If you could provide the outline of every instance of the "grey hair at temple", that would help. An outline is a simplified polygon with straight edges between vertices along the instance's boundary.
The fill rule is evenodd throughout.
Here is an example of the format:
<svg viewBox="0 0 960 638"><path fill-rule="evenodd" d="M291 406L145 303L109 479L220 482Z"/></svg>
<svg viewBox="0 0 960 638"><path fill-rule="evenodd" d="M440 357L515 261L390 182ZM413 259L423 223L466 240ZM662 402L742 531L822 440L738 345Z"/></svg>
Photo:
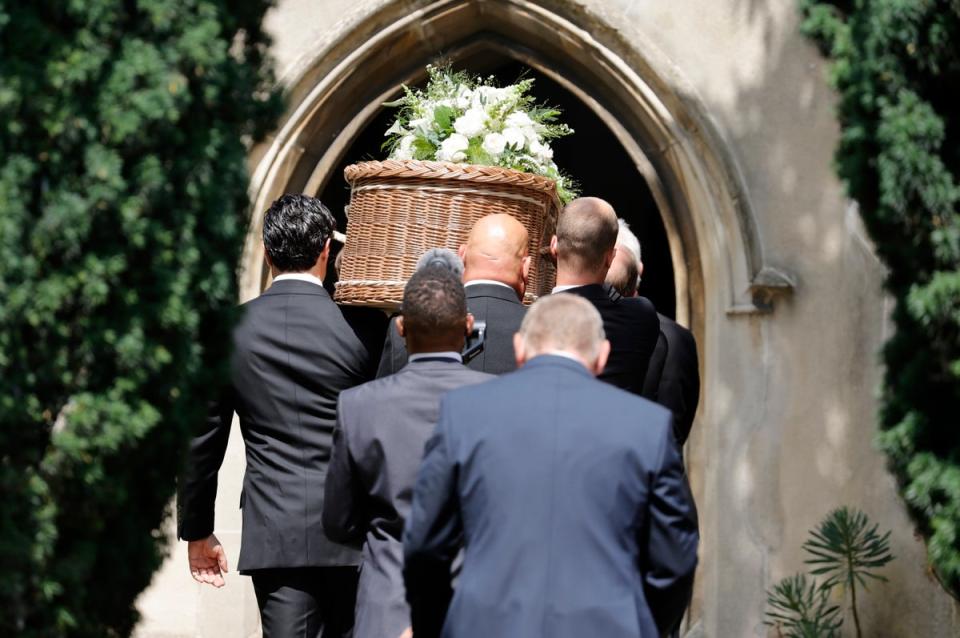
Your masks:
<svg viewBox="0 0 960 638"><path fill-rule="evenodd" d="M628 223L622 218L618 218L618 224L619 228L616 242L618 246L621 246L631 251L639 263L642 260L641 245L635 234L631 231Z"/></svg>

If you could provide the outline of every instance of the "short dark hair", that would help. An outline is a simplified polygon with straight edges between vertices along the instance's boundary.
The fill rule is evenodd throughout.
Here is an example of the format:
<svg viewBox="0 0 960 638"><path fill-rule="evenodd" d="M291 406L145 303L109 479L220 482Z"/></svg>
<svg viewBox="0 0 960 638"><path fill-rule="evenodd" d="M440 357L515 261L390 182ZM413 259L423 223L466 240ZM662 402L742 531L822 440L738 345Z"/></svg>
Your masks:
<svg viewBox="0 0 960 638"><path fill-rule="evenodd" d="M263 228L263 239L266 251L274 267L280 272L303 272L313 267L335 229L335 219L328 209L317 198L296 194L285 194L275 201L265 213Z"/></svg>
<svg viewBox="0 0 960 638"><path fill-rule="evenodd" d="M616 216L607 203L595 198L586 197L574 200L565 207L560 216L556 232L560 257L576 266L585 270L596 270L602 266L605 255L615 246L619 228Z"/></svg>
<svg viewBox="0 0 960 638"><path fill-rule="evenodd" d="M463 330L467 312L465 292L462 282L455 274L445 267L433 265L423 268L412 275L404 289L401 311L405 330L413 334L426 338L443 336Z"/></svg>

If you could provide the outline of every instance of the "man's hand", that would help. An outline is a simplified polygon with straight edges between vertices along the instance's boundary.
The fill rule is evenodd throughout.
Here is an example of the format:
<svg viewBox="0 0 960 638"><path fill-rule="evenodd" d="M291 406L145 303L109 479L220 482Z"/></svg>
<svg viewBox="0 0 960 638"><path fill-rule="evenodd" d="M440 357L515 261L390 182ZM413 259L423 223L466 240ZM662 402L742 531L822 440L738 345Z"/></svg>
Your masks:
<svg viewBox="0 0 960 638"><path fill-rule="evenodd" d="M412 627L408 627L400 636L399 638L413 638L413 636Z"/></svg>
<svg viewBox="0 0 960 638"><path fill-rule="evenodd" d="M188 556L191 575L197 582L209 584L217 588L223 587L225 583L222 573L228 573L228 566L225 551L216 536L212 534L205 539L188 542Z"/></svg>

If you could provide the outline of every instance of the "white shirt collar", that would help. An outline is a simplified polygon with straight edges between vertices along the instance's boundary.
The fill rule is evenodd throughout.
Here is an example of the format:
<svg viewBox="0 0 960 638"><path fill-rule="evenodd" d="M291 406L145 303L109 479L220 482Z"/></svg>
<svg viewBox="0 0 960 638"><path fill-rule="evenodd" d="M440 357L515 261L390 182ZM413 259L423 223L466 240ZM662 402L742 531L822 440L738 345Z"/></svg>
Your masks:
<svg viewBox="0 0 960 638"><path fill-rule="evenodd" d="M581 287L583 285L562 285L556 286L552 289L552 294L566 291L575 288Z"/></svg>
<svg viewBox="0 0 960 638"><path fill-rule="evenodd" d="M297 280L312 283L323 287L323 282L315 276L308 273L284 273L276 276L273 280L274 282L286 280Z"/></svg>
<svg viewBox="0 0 960 638"><path fill-rule="evenodd" d="M409 355L408 361L413 362L420 359L429 358L440 358L456 360L461 363L463 362L461 353L452 351L442 351L440 352L418 353Z"/></svg>
<svg viewBox="0 0 960 638"><path fill-rule="evenodd" d="M501 286L515 292L512 287L502 282L494 280L486 279L475 279L465 283L464 286L468 287L472 285L476 285L487 284Z"/></svg>

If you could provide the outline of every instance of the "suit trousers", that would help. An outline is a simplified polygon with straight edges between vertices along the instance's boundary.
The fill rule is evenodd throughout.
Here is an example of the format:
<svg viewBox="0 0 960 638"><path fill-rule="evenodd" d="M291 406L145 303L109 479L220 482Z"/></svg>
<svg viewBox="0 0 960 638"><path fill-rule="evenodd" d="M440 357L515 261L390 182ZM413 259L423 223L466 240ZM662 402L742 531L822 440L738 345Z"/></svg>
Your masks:
<svg viewBox="0 0 960 638"><path fill-rule="evenodd" d="M260 612L263 638L350 638L353 627L359 569L354 566L331 567L281 568L250 571Z"/></svg>

